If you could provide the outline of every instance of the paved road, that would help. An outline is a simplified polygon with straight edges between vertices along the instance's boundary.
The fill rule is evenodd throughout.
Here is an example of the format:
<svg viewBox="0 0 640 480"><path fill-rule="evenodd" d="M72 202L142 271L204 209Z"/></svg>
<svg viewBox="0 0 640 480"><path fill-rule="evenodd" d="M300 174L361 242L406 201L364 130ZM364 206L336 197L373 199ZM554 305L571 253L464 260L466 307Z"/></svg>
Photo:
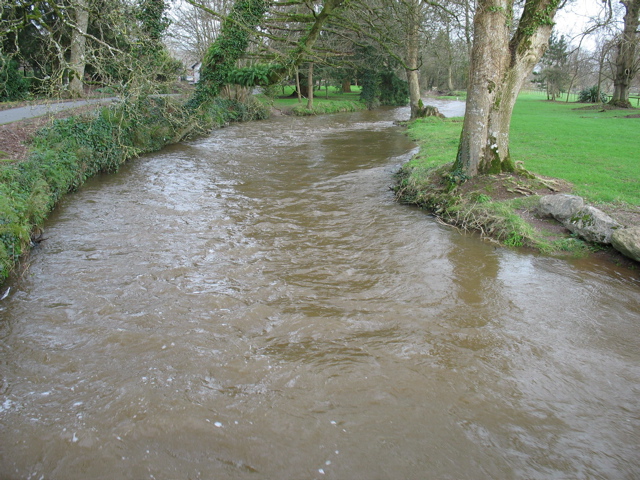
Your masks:
<svg viewBox="0 0 640 480"><path fill-rule="evenodd" d="M109 98L91 99L57 103L46 104L23 107L0 111L0 125L35 117L56 113L60 111L85 105L99 103L107 103L115 100L114 96Z"/></svg>

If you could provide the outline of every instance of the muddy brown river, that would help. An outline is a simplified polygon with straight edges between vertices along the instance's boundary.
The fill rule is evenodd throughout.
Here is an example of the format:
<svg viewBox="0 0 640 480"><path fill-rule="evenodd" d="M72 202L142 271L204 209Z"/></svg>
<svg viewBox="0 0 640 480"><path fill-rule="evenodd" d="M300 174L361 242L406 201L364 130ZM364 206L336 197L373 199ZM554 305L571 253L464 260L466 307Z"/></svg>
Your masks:
<svg viewBox="0 0 640 480"><path fill-rule="evenodd" d="M396 204L388 188L395 167L407 160L415 147L392 122L408 115L405 109L305 118L282 117L218 130L206 138L172 147L129 163L118 174L96 178L61 204L46 225L45 241L33 252L27 274L12 283L10 295L0 303L0 479L365 479L632 479L640 477L640 273L597 260L557 258L501 248L443 226L419 210Z"/></svg>

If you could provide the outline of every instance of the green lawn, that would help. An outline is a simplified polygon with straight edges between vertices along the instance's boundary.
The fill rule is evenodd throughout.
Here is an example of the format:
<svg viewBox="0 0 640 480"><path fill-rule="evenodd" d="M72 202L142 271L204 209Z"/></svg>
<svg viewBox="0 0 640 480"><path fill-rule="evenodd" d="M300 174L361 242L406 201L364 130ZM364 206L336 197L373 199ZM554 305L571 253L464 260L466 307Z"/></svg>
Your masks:
<svg viewBox="0 0 640 480"><path fill-rule="evenodd" d="M323 87L319 90L314 90L314 104L321 104L327 102L338 102L342 101L349 102L358 102L360 98L360 87L351 85L352 93L343 93L338 87L329 86L328 91ZM293 86L285 86L284 89L280 88L277 96L274 101L275 108L289 108L301 105L306 106L307 102L307 98L302 98L302 103L299 102L297 96L291 97L292 93L296 90ZM258 98L265 98L259 94Z"/></svg>
<svg viewBox="0 0 640 480"><path fill-rule="evenodd" d="M595 202L624 202L640 206L640 118L624 118L640 111L591 109L584 110L585 104L548 102L531 95L523 95L517 102L512 121L511 134L511 155L517 161L524 161L525 168L540 174L564 179L574 184L575 193Z"/></svg>
<svg viewBox="0 0 640 480"><path fill-rule="evenodd" d="M519 97L512 117L510 146L512 158L516 161L523 161L525 169L542 175L564 179L574 184L575 193L597 203L623 202L634 205L640 205L640 118L624 118L628 115L640 113L640 110L623 110L583 109L587 104L548 102L543 94L527 93ZM429 119L416 122L410 126L410 135L424 145L419 158L411 161L414 166L428 167L451 162L455 157L462 124L460 119L448 119L444 121Z"/></svg>
<svg viewBox="0 0 640 480"><path fill-rule="evenodd" d="M314 91L313 105L313 109L307 109L307 99L303 97L301 102L296 96L291 96L294 91L294 87L290 86L286 86L278 89L276 98L268 98L264 95L258 95L257 98L263 102L272 105L277 109L289 111L295 115L312 115L345 112L353 112L365 109L364 103L360 101L360 87L351 86L352 92L348 93L343 93L339 88L330 86L330 87Z"/></svg>

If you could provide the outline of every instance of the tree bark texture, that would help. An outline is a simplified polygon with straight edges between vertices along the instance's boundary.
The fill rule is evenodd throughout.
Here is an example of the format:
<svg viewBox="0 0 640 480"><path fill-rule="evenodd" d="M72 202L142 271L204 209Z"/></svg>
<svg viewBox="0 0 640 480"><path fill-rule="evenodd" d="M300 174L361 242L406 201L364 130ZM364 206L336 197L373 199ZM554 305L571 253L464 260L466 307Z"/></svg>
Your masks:
<svg viewBox="0 0 640 480"><path fill-rule="evenodd" d="M457 156L454 166L454 176L471 178L479 174L496 173L515 170L509 154L509 132L513 107L523 83L543 54L547 46L559 0L527 0L515 33L511 36L514 0L478 0L474 24L474 37L471 59L465 117Z"/></svg>
<svg viewBox="0 0 640 480"><path fill-rule="evenodd" d="M409 23L407 31L406 46L406 72L409 91L410 109L411 120L417 118L421 97L419 78L420 33L420 7L421 5L419 0L411 0L409 4Z"/></svg>
<svg viewBox="0 0 640 480"><path fill-rule="evenodd" d="M70 48L70 68L72 72L69 88L70 94L75 97L79 97L83 96L84 92L83 88L84 84L84 74L86 62L85 54L86 50L86 39L85 35L88 28L89 16L87 0L76 0L75 5L75 19L76 27L72 32L72 36Z"/></svg>
<svg viewBox="0 0 640 480"><path fill-rule="evenodd" d="M308 91L307 102L307 109L313 109L313 97L314 91L313 70L314 66L313 62L309 62L308 72L307 87Z"/></svg>
<svg viewBox="0 0 640 480"><path fill-rule="evenodd" d="M610 104L621 107L627 108L631 108L631 104L629 100L629 87L639 67L636 53L638 44L638 28L640 16L640 0L621 0L626 10L624 18L624 27L623 32L617 47L616 70L614 80L614 92Z"/></svg>
<svg viewBox="0 0 640 480"><path fill-rule="evenodd" d="M302 103L302 99L301 86L299 70L298 66L296 66L295 69L296 86L296 90L295 94L297 95L298 101L300 103Z"/></svg>

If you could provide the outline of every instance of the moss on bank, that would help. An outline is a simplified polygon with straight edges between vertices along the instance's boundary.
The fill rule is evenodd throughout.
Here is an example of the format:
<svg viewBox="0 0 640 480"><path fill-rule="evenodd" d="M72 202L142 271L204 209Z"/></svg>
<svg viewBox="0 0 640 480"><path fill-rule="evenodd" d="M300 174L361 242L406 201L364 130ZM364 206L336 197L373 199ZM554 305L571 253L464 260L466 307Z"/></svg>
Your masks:
<svg viewBox="0 0 640 480"><path fill-rule="evenodd" d="M199 110L197 114L190 113L176 100L165 97L144 97L132 102L124 102L98 109L91 113L56 120L49 126L39 131L33 141L27 160L19 162L0 162L0 284L8 277L22 255L30 249L32 241L49 213L65 194L78 188L90 177L100 172L114 172L126 161L144 153L155 151L184 138L187 132L192 137L233 122L267 118L269 114L268 108L252 99L245 103L219 98L207 110Z"/></svg>

